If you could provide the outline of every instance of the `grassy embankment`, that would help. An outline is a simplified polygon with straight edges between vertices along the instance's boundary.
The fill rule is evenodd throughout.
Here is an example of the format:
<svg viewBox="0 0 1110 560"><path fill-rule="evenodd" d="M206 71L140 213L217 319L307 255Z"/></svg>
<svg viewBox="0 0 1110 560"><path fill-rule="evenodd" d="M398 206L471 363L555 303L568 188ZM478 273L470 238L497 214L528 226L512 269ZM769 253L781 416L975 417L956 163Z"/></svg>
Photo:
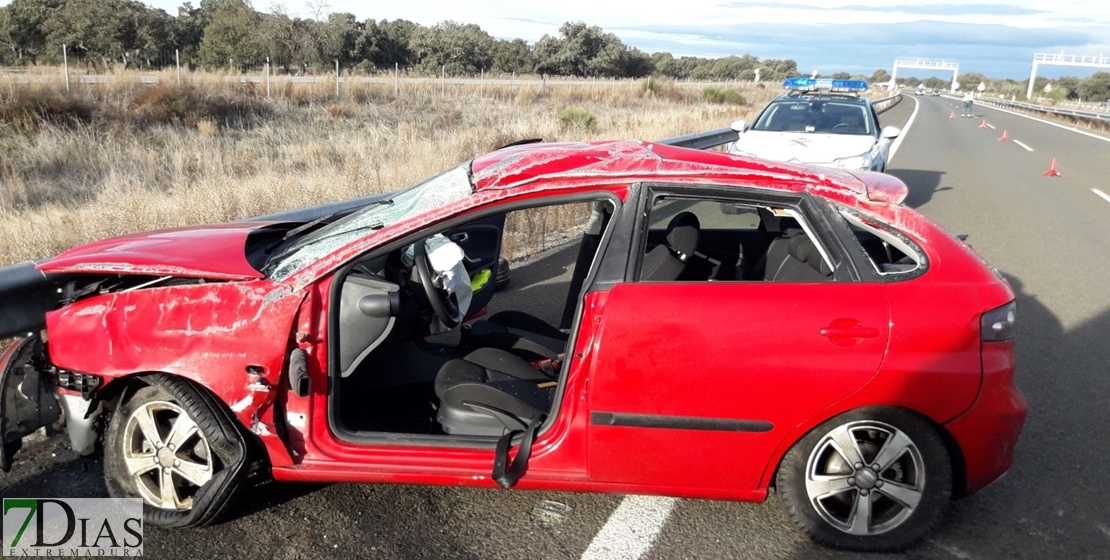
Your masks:
<svg viewBox="0 0 1110 560"><path fill-rule="evenodd" d="M536 85L494 86L449 86L443 94L439 84L405 84L395 97L392 84L346 84L337 101L333 83L307 84L275 83L268 99L263 86L239 83L219 75L192 74L181 87L169 72L160 75L161 85L139 84L138 76L118 75L107 84L75 84L68 95L60 78L29 84L0 84L0 265L52 255L80 243L136 231L190 224L219 222L406 187L481 153L518 139L540 137L548 141L612 138L656 139L725 126L737 118L748 118L775 93L751 87L727 95L651 80L635 84L548 86L543 94Z"/></svg>

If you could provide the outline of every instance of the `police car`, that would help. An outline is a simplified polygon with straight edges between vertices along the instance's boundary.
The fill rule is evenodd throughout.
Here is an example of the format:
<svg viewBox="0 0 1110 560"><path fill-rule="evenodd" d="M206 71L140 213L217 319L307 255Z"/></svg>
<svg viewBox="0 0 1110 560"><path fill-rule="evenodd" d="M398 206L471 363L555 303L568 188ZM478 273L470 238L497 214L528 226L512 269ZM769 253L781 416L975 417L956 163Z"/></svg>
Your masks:
<svg viewBox="0 0 1110 560"><path fill-rule="evenodd" d="M898 127L880 128L878 117L869 100L859 95L869 87L865 81L803 78L792 78L783 83L788 92L778 97L763 109L754 122L736 121L731 127L739 132L739 139L728 148L731 153L792 163L885 172L891 141L902 133Z"/></svg>

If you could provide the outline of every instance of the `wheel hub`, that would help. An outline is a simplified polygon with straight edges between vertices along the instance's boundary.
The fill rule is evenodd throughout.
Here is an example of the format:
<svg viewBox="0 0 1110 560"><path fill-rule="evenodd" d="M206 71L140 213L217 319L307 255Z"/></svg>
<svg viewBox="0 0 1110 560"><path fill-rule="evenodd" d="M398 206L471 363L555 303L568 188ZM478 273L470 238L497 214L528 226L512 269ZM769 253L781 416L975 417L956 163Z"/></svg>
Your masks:
<svg viewBox="0 0 1110 560"><path fill-rule="evenodd" d="M163 447L157 451L156 455L158 463L161 467L168 468L173 466L174 460L174 452L166 446Z"/></svg>
<svg viewBox="0 0 1110 560"><path fill-rule="evenodd" d="M869 490L875 487L876 483L878 480L878 476L873 469L865 467L865 468L858 470L855 477L856 486L860 488Z"/></svg>

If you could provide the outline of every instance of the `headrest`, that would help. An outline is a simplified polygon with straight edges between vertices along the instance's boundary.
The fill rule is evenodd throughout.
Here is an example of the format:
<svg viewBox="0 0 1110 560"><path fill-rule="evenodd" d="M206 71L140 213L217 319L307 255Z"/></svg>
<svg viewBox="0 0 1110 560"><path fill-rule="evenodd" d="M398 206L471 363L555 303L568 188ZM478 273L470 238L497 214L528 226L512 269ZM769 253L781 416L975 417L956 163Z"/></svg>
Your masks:
<svg viewBox="0 0 1110 560"><path fill-rule="evenodd" d="M790 256L799 261L806 263L814 270L825 276L831 276L832 270L824 260L816 246L808 236L804 233L791 238L787 246L787 251Z"/></svg>
<svg viewBox="0 0 1110 560"><path fill-rule="evenodd" d="M700 232L700 223L696 215L688 211L680 213L673 217L667 227L666 241L669 248L683 261L693 255L697 248Z"/></svg>

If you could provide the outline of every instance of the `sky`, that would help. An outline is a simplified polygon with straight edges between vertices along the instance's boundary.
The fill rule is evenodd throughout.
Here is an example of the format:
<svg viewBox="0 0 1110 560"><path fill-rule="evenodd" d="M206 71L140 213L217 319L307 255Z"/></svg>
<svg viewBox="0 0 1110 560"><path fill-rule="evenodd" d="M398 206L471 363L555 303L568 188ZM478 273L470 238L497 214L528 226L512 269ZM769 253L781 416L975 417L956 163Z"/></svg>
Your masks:
<svg viewBox="0 0 1110 560"><path fill-rule="evenodd" d="M498 39L522 38L533 43L545 34L557 34L559 25L567 21L582 21L618 35L625 43L647 52L666 51L678 55L710 57L750 54L763 58L787 58L796 60L800 71L827 74L841 71L869 75L877 68L890 69L895 58L947 60L959 63L961 73L980 72L994 78L1028 78L1034 53L1061 53L1091 56L1110 55L1110 0L973 1L917 0L849 0L845 3L815 0L762 1L686 0L653 3L640 0L561 0L546 2L511 0L325 0L328 12L351 12L361 19L405 19L429 26L444 20L477 24ZM255 9L266 10L277 4L305 18L310 12L304 0L254 0ZM1038 75L1088 75L1096 69L1043 66ZM179 0L146 0L151 4L175 14ZM899 71L899 76L941 75L930 71Z"/></svg>

